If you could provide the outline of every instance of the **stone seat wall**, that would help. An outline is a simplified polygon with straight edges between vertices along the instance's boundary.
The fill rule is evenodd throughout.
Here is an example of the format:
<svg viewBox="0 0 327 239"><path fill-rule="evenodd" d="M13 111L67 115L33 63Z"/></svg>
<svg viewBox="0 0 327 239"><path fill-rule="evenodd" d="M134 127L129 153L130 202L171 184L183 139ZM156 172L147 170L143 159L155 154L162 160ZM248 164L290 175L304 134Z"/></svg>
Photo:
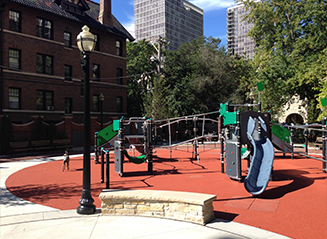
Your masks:
<svg viewBox="0 0 327 239"><path fill-rule="evenodd" d="M99 197L102 201L101 209L103 215L117 215L140 216L158 217L191 222L203 225L210 221L214 218L213 206L212 203L216 199L216 195L184 192L147 190L103 190Z"/></svg>

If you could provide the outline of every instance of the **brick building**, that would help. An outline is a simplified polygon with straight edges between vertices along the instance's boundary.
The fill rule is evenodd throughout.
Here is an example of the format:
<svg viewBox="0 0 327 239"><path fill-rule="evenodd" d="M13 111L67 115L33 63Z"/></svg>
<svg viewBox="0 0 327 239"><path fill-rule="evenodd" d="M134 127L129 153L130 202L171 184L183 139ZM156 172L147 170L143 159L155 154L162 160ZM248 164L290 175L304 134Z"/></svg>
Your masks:
<svg viewBox="0 0 327 239"><path fill-rule="evenodd" d="M82 61L81 54L76 43L76 38L84 24L88 26L97 39L96 48L90 55L91 80L90 84L92 133L99 130L101 105L99 99L100 94L104 94L103 109L103 123L126 114L127 92L127 83L124 77L126 73L126 39L133 40L133 38L111 13L111 0L101 0L100 4L85 0L0 0L1 17L0 56L1 69L0 76L0 122L3 115L9 115L14 126L15 134L15 140L30 140L30 132L19 132L19 126L35 122L38 117L42 118L45 124L52 123L62 128L74 144L79 144L82 133L83 115L83 86L84 72L81 68ZM80 130L74 131L73 129L81 125Z"/></svg>

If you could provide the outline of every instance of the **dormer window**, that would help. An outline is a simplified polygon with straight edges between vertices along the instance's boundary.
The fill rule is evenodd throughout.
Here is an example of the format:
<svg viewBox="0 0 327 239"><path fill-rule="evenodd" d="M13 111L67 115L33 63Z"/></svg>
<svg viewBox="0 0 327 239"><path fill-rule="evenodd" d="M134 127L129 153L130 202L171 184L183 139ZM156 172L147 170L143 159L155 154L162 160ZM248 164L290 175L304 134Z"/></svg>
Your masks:
<svg viewBox="0 0 327 239"><path fill-rule="evenodd" d="M86 11L90 9L85 0L55 0L55 3L57 3L57 5L61 6L61 8L68 12L80 14L82 14Z"/></svg>

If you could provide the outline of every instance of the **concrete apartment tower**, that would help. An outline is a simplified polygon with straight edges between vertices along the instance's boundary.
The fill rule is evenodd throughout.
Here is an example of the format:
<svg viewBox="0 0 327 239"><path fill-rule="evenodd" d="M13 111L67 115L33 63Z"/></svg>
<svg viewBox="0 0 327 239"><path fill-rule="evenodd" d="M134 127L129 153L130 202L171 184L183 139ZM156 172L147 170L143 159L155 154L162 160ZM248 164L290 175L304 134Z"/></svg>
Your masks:
<svg viewBox="0 0 327 239"><path fill-rule="evenodd" d="M191 3L185 0L134 0L135 26L135 30L136 40L146 39L155 41L159 36L164 37L170 42L168 49L171 50L177 50L180 44L196 39L203 35L203 10Z"/></svg>
<svg viewBox="0 0 327 239"><path fill-rule="evenodd" d="M229 52L233 55L242 55L245 53L247 59L252 59L254 55L254 51L255 45L254 40L251 38L246 36L250 30L253 26L253 24L246 21L241 21L248 13L243 5L237 5L227 9L227 47Z"/></svg>

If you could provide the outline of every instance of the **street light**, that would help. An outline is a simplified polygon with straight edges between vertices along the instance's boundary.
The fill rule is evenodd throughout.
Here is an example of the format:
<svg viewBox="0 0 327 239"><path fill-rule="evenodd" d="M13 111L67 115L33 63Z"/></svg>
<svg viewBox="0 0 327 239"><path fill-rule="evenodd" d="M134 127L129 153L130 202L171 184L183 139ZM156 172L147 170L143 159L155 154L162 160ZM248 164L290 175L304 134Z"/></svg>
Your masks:
<svg viewBox="0 0 327 239"><path fill-rule="evenodd" d="M83 189L81 198L79 201L80 206L78 206L77 211L78 214L91 214L95 212L95 205L93 204L94 200L91 195L90 171L90 144L91 139L90 108L90 81L89 58L89 54L93 51L96 42L93 34L89 32L89 27L85 26L81 29L83 30L77 37L77 43L79 50L83 53L84 64L82 69L84 70L84 134L83 157Z"/></svg>
<svg viewBox="0 0 327 239"><path fill-rule="evenodd" d="M101 131L103 128L103 107L104 95L101 93L99 96L100 106L101 114L100 118L101 122Z"/></svg>

